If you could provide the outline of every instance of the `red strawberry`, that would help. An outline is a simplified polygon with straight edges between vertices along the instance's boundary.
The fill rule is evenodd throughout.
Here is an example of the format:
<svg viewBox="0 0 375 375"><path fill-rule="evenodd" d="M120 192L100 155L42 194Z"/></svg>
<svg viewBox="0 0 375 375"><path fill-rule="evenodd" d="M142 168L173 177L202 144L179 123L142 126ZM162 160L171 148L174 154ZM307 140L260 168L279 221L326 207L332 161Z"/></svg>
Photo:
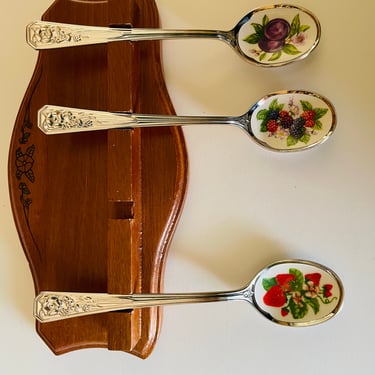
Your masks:
<svg viewBox="0 0 375 375"><path fill-rule="evenodd" d="M306 274L305 276L305 280L308 281L312 281L314 285L319 286L320 281L321 277L321 274L319 273L314 273L310 274Z"/></svg>
<svg viewBox="0 0 375 375"><path fill-rule="evenodd" d="M275 133L273 132L277 131L278 127L278 122L275 120L272 119L267 122L267 130L272 133Z"/></svg>
<svg viewBox="0 0 375 375"><path fill-rule="evenodd" d="M286 302L286 298L285 294L283 290L279 285L275 285L270 288L264 296L263 299L264 303L268 306L275 307L282 307Z"/></svg>
<svg viewBox="0 0 375 375"><path fill-rule="evenodd" d="M282 308L281 311L281 315L284 317L288 315L289 314L289 310L286 308Z"/></svg>
<svg viewBox="0 0 375 375"><path fill-rule="evenodd" d="M277 274L276 277L277 284L282 287L285 291L290 291L291 287L291 282L295 280L295 275L291 274Z"/></svg>
<svg viewBox="0 0 375 375"><path fill-rule="evenodd" d="M332 294L331 290L333 287L333 285L329 284L325 284L323 287L324 298L325 297L327 298L332 296Z"/></svg>

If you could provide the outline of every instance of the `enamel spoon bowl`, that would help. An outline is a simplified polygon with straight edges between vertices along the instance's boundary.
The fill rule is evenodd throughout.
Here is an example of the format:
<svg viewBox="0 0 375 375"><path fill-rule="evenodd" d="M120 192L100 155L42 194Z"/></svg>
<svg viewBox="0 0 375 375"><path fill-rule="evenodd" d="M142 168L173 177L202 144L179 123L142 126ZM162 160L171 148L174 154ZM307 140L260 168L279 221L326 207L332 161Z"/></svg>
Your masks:
<svg viewBox="0 0 375 375"><path fill-rule="evenodd" d="M241 289L225 292L220 292L165 294L146 294L114 295L103 293L85 293L51 292L47 291L41 292L34 300L34 315L36 319L43 323L88 315L122 310L174 304L226 301L247 301L269 320L282 325L291 326L310 326L324 322L336 315L342 305L344 293L342 283L334 271L318 263L302 260L284 260L270 264L257 274L248 285Z"/></svg>
<svg viewBox="0 0 375 375"><path fill-rule="evenodd" d="M116 41L130 41L153 40L185 38L212 38L224 41L231 46L244 58L248 61L261 66L281 66L306 57L319 43L321 31L319 20L310 11L304 8L285 4L280 4L256 8L242 18L234 28L228 31L212 30L181 30L145 29L126 27L101 27L67 24L43 21L36 21L29 24L26 28L27 43L35 49L50 49L111 42Z"/></svg>
<svg viewBox="0 0 375 375"><path fill-rule="evenodd" d="M315 93L304 91L278 91L270 94L262 98L251 107L249 111L240 116L189 116L151 115L127 113L116 113L47 105L41 108L38 113L38 126L45 134L60 134L120 128L130 128L168 126L203 125L233 125L242 129L261 146L274 151L284 152L306 150L327 140L334 130L336 125L336 115L333 105L324 97Z"/></svg>

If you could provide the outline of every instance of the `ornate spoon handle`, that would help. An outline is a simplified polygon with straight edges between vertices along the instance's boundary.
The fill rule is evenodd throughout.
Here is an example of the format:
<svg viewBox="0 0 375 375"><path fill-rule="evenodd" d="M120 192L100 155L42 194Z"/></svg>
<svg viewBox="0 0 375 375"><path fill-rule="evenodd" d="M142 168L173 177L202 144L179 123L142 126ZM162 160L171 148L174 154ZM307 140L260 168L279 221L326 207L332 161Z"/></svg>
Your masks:
<svg viewBox="0 0 375 375"><path fill-rule="evenodd" d="M221 124L229 124L245 127L241 117L209 116L182 116L160 115L149 115L126 113L122 112L118 113L88 110L46 105L39 110L38 118L38 126L45 134L57 134L77 132L101 130L116 128L131 128L142 127L196 125Z"/></svg>
<svg viewBox="0 0 375 375"><path fill-rule="evenodd" d="M224 292L220 292L168 294L144 294L122 295L114 295L103 293L87 293L42 292L34 299L34 316L41 322L47 322L88 315L129 309L140 308L173 304L196 303L249 299L247 289L234 291Z"/></svg>
<svg viewBox="0 0 375 375"><path fill-rule="evenodd" d="M69 24L41 21L36 21L29 24L26 28L26 39L28 44L35 49L48 49L69 47L83 45L97 44L125 40L131 41L150 40L172 39L179 38L188 38L192 37L199 38L216 38L224 40L228 42L232 42L233 37L231 32L211 30L166 30L160 29L128 28L115 28L91 26Z"/></svg>

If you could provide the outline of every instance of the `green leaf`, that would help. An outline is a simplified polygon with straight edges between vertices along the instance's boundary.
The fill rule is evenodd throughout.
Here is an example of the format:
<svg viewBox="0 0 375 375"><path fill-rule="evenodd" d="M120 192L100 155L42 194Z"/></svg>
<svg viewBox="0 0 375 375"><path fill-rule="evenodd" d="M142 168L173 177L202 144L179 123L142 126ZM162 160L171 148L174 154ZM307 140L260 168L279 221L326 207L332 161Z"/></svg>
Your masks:
<svg viewBox="0 0 375 375"><path fill-rule="evenodd" d="M316 120L313 128L315 130L321 130L323 126L322 122L320 120Z"/></svg>
<svg viewBox="0 0 375 375"><path fill-rule="evenodd" d="M256 116L257 120L262 120L267 119L269 110L265 109L263 109L259 111Z"/></svg>
<svg viewBox="0 0 375 375"><path fill-rule="evenodd" d="M259 57L259 61L262 61L266 58L267 54L265 51L264 53L262 53Z"/></svg>
<svg viewBox="0 0 375 375"><path fill-rule="evenodd" d="M328 108L315 108L313 109L315 113L314 119L315 121L321 118L328 112Z"/></svg>
<svg viewBox="0 0 375 375"><path fill-rule="evenodd" d="M269 60L270 61L274 61L280 58L282 53L283 52L280 51L273 53Z"/></svg>
<svg viewBox="0 0 375 375"><path fill-rule="evenodd" d="M283 52L289 55L296 55L298 54L302 52L296 48L293 44L285 44L282 49Z"/></svg>
<svg viewBox="0 0 375 375"><path fill-rule="evenodd" d="M275 277L273 278L266 278L262 280L262 284L263 288L267 291L273 286L277 285L277 282Z"/></svg>
<svg viewBox="0 0 375 375"><path fill-rule="evenodd" d="M278 102L277 98L273 100L272 101L269 106L269 110L271 111L279 109L278 108L278 104L279 106Z"/></svg>
<svg viewBox="0 0 375 375"><path fill-rule="evenodd" d="M305 303L297 304L291 299L288 306L292 315L294 319L301 319L307 314L308 310L308 305Z"/></svg>
<svg viewBox="0 0 375 375"><path fill-rule="evenodd" d="M289 35L289 37L291 37L297 34L299 34L298 33L300 29L300 18L298 13L293 19L291 25L291 29Z"/></svg>
<svg viewBox="0 0 375 375"><path fill-rule="evenodd" d="M264 15L262 22L263 26L266 26L269 22L269 17L266 15Z"/></svg>
<svg viewBox="0 0 375 375"><path fill-rule="evenodd" d="M287 145L288 147L296 145L298 143L298 139L297 139L294 137L290 135L287 138Z"/></svg>
<svg viewBox="0 0 375 375"><path fill-rule="evenodd" d="M308 25L301 25L299 29L299 32L305 32L310 29L310 26Z"/></svg>
<svg viewBox="0 0 375 375"><path fill-rule="evenodd" d="M251 44L257 44L259 41L260 40L260 36L256 33L252 34L251 34L244 38L243 41L248 43Z"/></svg>
<svg viewBox="0 0 375 375"><path fill-rule="evenodd" d="M291 283L292 290L294 291L298 291L302 290L304 282L304 276L302 272L297 269L293 268L289 268L289 273L294 275L295 276L295 280ZM297 140L295 141L297 141L296 143L299 141ZM292 137L295 139L297 138Z"/></svg>
<svg viewBox="0 0 375 375"><path fill-rule="evenodd" d="M313 107L311 103L310 102L301 100L300 102L302 107L303 111L313 110Z"/></svg>
<svg viewBox="0 0 375 375"><path fill-rule="evenodd" d="M312 135L308 134L305 133L299 140L304 143L306 144L309 143L311 136Z"/></svg>
<svg viewBox="0 0 375 375"><path fill-rule="evenodd" d="M264 26L260 24L256 23L252 23L250 24L254 27L255 33L259 35L260 37L264 35Z"/></svg>
<svg viewBox="0 0 375 375"><path fill-rule="evenodd" d="M320 306L318 298L306 298L305 300L306 304L307 304L312 307L313 310L316 315L319 312L320 308Z"/></svg>
<svg viewBox="0 0 375 375"><path fill-rule="evenodd" d="M267 124L268 120L266 119L264 119L261 124L260 127L260 131L262 132L266 132L268 131L267 126Z"/></svg>

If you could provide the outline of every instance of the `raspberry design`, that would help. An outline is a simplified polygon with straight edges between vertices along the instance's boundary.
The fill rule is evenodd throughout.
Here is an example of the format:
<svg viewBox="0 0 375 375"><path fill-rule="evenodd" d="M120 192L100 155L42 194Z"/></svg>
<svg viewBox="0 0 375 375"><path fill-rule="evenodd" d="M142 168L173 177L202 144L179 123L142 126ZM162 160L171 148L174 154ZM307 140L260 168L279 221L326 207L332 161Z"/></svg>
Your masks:
<svg viewBox="0 0 375 375"><path fill-rule="evenodd" d="M268 108L260 110L255 117L260 121L260 131L266 133L271 137L277 138L281 140L286 139L286 145L289 147L293 146L300 142L307 144L310 142L312 136L322 129L323 125L320 119L328 112L328 108L314 108L310 102L302 100L297 103L292 95L285 104L278 102L278 99L274 99L270 104Z"/></svg>
<svg viewBox="0 0 375 375"><path fill-rule="evenodd" d="M276 120L272 119L267 122L267 130L272 133L276 132L279 126L278 122Z"/></svg>

